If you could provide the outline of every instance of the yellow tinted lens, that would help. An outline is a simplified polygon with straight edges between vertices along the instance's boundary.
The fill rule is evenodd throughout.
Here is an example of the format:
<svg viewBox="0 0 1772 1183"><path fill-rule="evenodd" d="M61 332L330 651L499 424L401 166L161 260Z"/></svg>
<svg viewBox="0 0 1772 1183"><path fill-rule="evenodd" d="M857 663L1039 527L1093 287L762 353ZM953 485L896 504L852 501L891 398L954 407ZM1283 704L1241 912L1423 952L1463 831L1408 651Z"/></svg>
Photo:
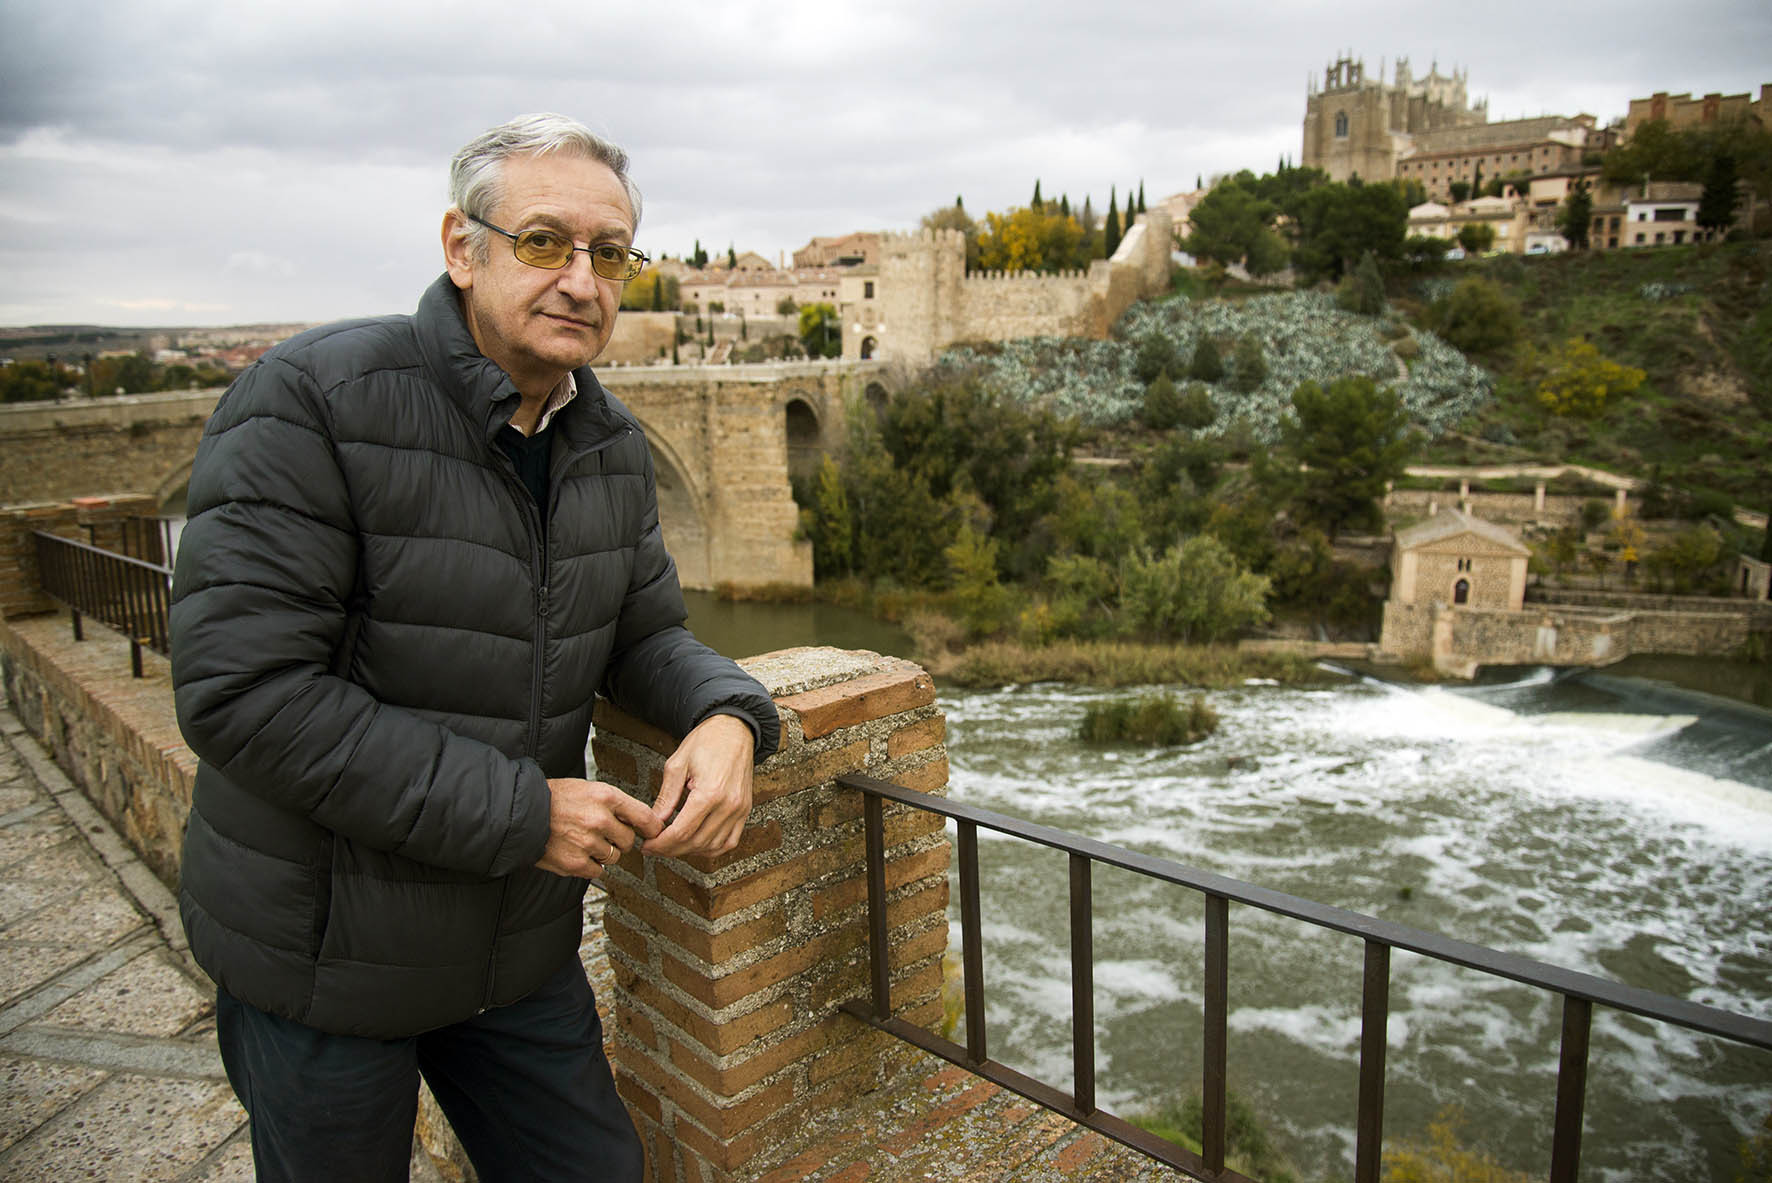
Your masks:
<svg viewBox="0 0 1772 1183"><path fill-rule="evenodd" d="M562 235L549 230L528 230L518 234L514 241L515 253L519 260L527 264L548 269L557 269L565 265L571 256L573 248L571 241Z"/></svg>
<svg viewBox="0 0 1772 1183"><path fill-rule="evenodd" d="M638 271L628 249L614 244L601 244L591 249L594 269L599 275L612 280L630 280Z"/></svg>

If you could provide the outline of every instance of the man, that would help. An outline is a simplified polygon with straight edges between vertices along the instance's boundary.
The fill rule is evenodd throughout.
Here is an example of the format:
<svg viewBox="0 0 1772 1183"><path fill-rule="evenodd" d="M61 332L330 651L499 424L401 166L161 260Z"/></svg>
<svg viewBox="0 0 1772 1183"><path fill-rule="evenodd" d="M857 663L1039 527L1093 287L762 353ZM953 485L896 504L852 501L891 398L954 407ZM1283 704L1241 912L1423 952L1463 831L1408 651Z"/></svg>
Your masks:
<svg viewBox="0 0 1772 1183"><path fill-rule="evenodd" d="M577 954L585 883L630 849L661 856L721 853L735 845L751 806L751 768L777 745L778 719L763 687L689 636L674 567L661 542L650 456L638 424L586 368L610 340L622 286L646 261L632 245L641 205L622 151L560 115L525 116L482 134L455 156L442 238L446 269L411 315L330 325L286 341L235 381L209 421L195 461L172 606L173 671L181 729L201 761L184 852L181 912L195 957L218 983L218 1036L230 1079L249 1113L260 1179L405 1179L421 1072L484 1179L639 1179L642 1151L602 1055L600 1027ZM597 692L682 738L653 807L585 777L585 741Z"/></svg>

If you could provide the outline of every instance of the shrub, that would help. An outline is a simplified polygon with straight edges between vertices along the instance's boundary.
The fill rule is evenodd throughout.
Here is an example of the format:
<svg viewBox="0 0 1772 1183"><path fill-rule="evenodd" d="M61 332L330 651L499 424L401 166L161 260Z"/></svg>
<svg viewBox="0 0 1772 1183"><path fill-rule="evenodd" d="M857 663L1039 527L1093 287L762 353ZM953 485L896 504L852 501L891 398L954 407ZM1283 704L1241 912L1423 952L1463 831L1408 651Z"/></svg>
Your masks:
<svg viewBox="0 0 1772 1183"><path fill-rule="evenodd" d="M1338 288L1336 304L1344 310L1367 316L1377 316L1383 313L1386 303L1383 279L1375 256L1368 250L1354 271L1342 281Z"/></svg>
<svg viewBox="0 0 1772 1183"><path fill-rule="evenodd" d="M1268 371L1260 341L1253 334L1244 334L1238 338L1233 357L1234 375L1234 388L1245 393L1255 391L1266 378Z"/></svg>
<svg viewBox="0 0 1772 1183"><path fill-rule="evenodd" d="M1134 372L1138 380L1148 385L1161 375L1180 370L1180 360L1174 343L1168 335L1159 331L1145 336L1139 345L1134 364Z"/></svg>
<svg viewBox="0 0 1772 1183"><path fill-rule="evenodd" d="M1141 416L1146 426L1154 430L1167 431L1178 425L1181 420L1181 395L1165 371L1159 374L1147 387Z"/></svg>
<svg viewBox="0 0 1772 1183"><path fill-rule="evenodd" d="M1556 415L1585 418L1598 418L1615 396L1631 393L1640 388L1646 377L1645 370L1622 366L1603 357L1595 346L1583 339L1568 339L1552 358L1549 372L1539 384L1536 392L1539 402Z"/></svg>
<svg viewBox="0 0 1772 1183"><path fill-rule="evenodd" d="M1162 746L1173 746L1198 742L1215 732L1219 721L1216 711L1197 693L1184 709L1171 694L1152 694L1134 698L1117 699L1088 705L1079 732L1080 739L1090 743L1134 742Z"/></svg>
<svg viewBox="0 0 1772 1183"><path fill-rule="evenodd" d="M1210 335L1203 334L1198 341L1188 369L1188 376L1197 381L1212 383L1218 382L1224 375L1224 366L1217 347Z"/></svg>
<svg viewBox="0 0 1772 1183"><path fill-rule="evenodd" d="M1462 351L1479 353L1502 349L1510 345L1521 335L1522 323L1518 306L1499 284L1487 278L1471 277L1460 282L1444 300L1435 304L1431 310L1436 333Z"/></svg>

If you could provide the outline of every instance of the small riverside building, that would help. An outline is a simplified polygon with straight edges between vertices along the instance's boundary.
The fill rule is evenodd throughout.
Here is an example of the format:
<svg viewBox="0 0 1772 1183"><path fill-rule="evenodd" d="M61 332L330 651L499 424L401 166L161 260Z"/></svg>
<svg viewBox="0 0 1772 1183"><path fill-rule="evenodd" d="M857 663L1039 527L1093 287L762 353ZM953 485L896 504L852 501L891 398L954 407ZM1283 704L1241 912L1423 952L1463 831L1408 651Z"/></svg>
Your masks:
<svg viewBox="0 0 1772 1183"><path fill-rule="evenodd" d="M1393 545L1391 602L1414 606L1434 602L1519 612L1523 604L1530 549L1505 528L1460 510L1442 509L1431 518L1397 533Z"/></svg>
<svg viewBox="0 0 1772 1183"><path fill-rule="evenodd" d="M1451 657L1450 609L1519 614L1523 608L1530 549L1505 528L1457 509L1443 508L1427 520L1395 533L1391 562L1392 586L1384 611L1379 652L1398 659L1432 657L1439 666Z"/></svg>

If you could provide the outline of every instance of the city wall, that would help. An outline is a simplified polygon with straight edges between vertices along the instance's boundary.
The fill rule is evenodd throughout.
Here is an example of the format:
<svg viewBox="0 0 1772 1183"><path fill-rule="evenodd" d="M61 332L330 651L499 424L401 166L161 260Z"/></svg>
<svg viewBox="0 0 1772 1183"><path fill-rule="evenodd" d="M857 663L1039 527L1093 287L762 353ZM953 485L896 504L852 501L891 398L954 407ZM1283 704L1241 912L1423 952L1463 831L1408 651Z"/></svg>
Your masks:
<svg viewBox="0 0 1772 1183"><path fill-rule="evenodd" d="M1110 260L1097 260L1088 270L1055 274L989 272L966 274L964 237L957 229L882 235L877 320L865 324L858 309L845 326L844 357L858 357L863 336L876 341L879 357L915 365L927 363L949 346L972 341L998 341L1037 336L1106 337L1114 322L1133 302L1168 291L1173 247L1170 214L1160 207L1140 216Z"/></svg>

